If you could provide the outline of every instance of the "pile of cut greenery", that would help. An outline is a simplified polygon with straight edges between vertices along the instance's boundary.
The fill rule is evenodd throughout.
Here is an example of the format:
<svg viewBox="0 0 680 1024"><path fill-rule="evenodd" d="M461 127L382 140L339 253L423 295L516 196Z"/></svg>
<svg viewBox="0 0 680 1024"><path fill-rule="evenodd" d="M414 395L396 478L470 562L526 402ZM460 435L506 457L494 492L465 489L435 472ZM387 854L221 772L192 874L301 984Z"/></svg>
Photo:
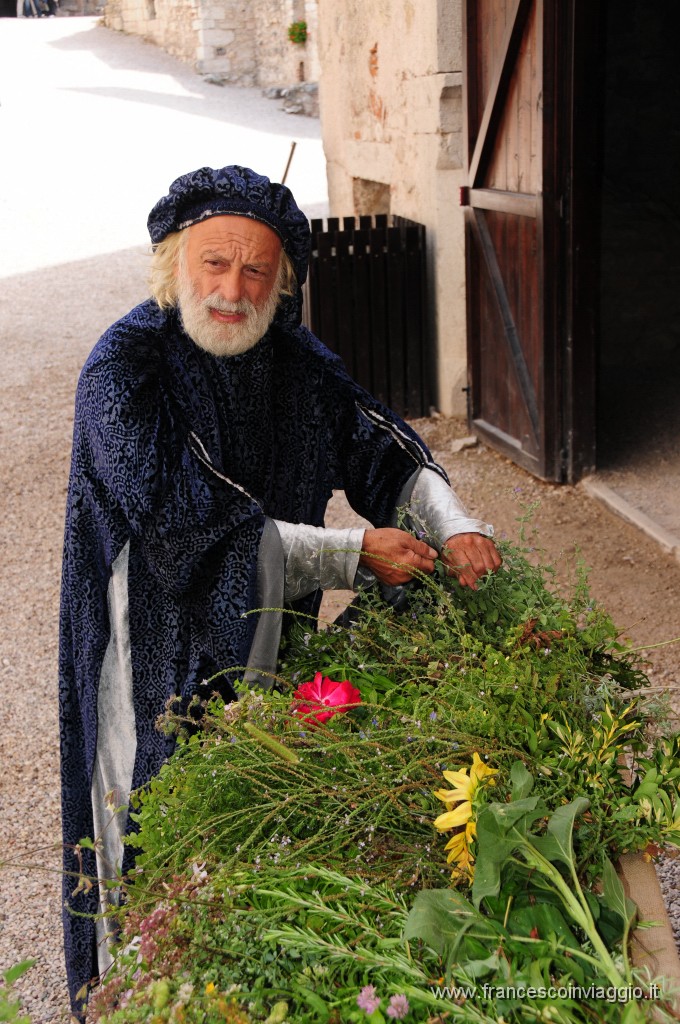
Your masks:
<svg viewBox="0 0 680 1024"><path fill-rule="evenodd" d="M593 604L581 569L568 598L559 595L551 570L531 564L524 549L504 544L504 567L473 591L461 589L442 569L410 586L406 605L397 611L370 590L358 597L350 624L315 633L306 620L297 621L284 648L277 687L271 692L248 692L234 705L211 701L198 734L170 711L164 726L178 733L176 753L135 803L137 861L134 876L126 881L117 959L111 972L89 1000L88 1022L254 1022L305 1024L390 1021L561 1022L675 1020L667 984L635 972L627 950L636 912L612 865L620 853L680 842L680 745L645 694L646 678L605 612ZM293 695L317 674L358 687L362 699L322 722Z"/></svg>

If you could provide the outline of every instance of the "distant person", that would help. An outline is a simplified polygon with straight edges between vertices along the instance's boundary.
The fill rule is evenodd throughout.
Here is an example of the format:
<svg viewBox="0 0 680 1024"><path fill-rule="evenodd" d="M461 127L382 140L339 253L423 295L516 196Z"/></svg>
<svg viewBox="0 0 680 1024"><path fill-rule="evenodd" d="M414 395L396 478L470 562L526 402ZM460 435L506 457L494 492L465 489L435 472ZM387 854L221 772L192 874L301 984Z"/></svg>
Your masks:
<svg viewBox="0 0 680 1024"><path fill-rule="evenodd" d="M23 0L22 9L23 17L43 17L56 15L57 5L54 0Z"/></svg>
<svg viewBox="0 0 680 1024"><path fill-rule="evenodd" d="M416 432L348 377L342 362L301 325L301 294L310 252L310 227L289 190L244 167L203 168L178 178L150 213L148 225L153 246L152 297L107 330L89 356L78 383L64 550L60 655L62 795L66 871L78 871L74 847L82 836L98 837L98 854L80 850L86 873L110 876L122 864L126 813L111 816L110 805L126 807L130 791L145 784L160 768L174 745L155 726L169 699L211 695L202 682L221 670L231 670L220 690L231 701L236 680L267 687L276 668L283 615L279 612L248 614L260 608L318 612L322 589L355 589L377 579L389 585L405 583L416 572L431 573L439 554L462 585L469 586L501 564L488 524L469 518ZM103 921L69 914L64 914L66 959L74 1011L81 1010L77 994L110 960ZM333 489L344 489L353 508L373 524L373 529L332 530L322 525ZM75 879L65 876L65 906L80 914L96 914L100 899L97 887L74 896ZM427 528L427 542L395 527L398 508L409 501ZM123 867L132 866L128 848Z"/></svg>

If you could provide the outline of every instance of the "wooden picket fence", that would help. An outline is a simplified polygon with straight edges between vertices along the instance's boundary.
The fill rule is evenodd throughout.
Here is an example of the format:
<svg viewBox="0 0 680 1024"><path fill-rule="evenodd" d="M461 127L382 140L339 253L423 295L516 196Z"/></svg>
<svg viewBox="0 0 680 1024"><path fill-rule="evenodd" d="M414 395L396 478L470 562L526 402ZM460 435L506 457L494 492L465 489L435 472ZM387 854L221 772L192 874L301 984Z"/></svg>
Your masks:
<svg viewBox="0 0 680 1024"><path fill-rule="evenodd" d="M304 322L331 350L340 355L353 378L376 397L402 416L416 417L429 414L433 401L433 362L427 322L425 226L402 218L384 215L377 215L312 221L312 250L308 280L304 290Z"/></svg>

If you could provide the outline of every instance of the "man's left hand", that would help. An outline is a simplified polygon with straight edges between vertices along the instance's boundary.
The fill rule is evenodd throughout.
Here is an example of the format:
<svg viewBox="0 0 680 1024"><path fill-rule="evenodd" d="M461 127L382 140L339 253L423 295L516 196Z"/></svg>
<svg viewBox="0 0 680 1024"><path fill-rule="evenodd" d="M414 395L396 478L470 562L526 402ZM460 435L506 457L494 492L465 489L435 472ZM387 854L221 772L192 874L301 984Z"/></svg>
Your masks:
<svg viewBox="0 0 680 1024"><path fill-rule="evenodd" d="M448 567L448 574L457 576L460 585L476 590L476 581L487 573L497 571L502 562L499 552L491 539L480 533L463 533L449 538L442 547L441 559Z"/></svg>

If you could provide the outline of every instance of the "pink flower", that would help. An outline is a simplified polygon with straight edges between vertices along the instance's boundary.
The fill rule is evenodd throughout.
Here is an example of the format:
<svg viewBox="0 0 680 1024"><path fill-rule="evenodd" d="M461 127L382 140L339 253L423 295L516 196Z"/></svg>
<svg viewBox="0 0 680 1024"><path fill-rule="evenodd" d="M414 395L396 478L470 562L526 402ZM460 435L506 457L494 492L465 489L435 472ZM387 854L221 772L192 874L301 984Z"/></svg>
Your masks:
<svg viewBox="0 0 680 1024"><path fill-rule="evenodd" d="M377 997L375 988L372 984L363 987L356 1001L360 1009L364 1010L367 1015L373 1014L379 1007L381 1000Z"/></svg>
<svg viewBox="0 0 680 1024"><path fill-rule="evenodd" d="M403 1020L407 1015L410 1009L408 1001L405 995L401 994L391 996L390 1004L386 1011L388 1017L399 1020Z"/></svg>
<svg viewBox="0 0 680 1024"><path fill-rule="evenodd" d="M294 694L294 700L302 702L294 708L295 713L316 719L320 723L325 722L339 711L347 710L346 706L359 704L361 700L360 691L347 680L337 682L326 677L322 678L321 672L317 672L313 681L306 682L300 685Z"/></svg>

